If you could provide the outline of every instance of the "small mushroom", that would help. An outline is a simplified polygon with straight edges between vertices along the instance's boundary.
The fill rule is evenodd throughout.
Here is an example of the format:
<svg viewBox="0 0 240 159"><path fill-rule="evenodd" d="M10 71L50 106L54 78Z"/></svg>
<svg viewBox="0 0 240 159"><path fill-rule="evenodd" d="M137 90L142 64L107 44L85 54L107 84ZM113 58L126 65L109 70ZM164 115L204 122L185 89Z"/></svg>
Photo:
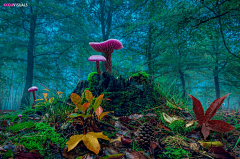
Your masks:
<svg viewBox="0 0 240 159"><path fill-rule="evenodd" d="M93 55L89 57L88 60L89 61L96 62L97 71L100 77L101 73L99 63L99 61L106 61L106 58L104 56L98 55Z"/></svg>
<svg viewBox="0 0 240 159"><path fill-rule="evenodd" d="M19 123L21 123L21 119L22 115L20 114L18 115L19 119Z"/></svg>
<svg viewBox="0 0 240 159"><path fill-rule="evenodd" d="M32 109L34 109L34 107L36 100L35 102L36 98L35 95L35 91L37 91L39 89L35 86L31 87L28 89L28 92L32 92L33 94L34 101L32 105Z"/></svg>
<svg viewBox="0 0 240 159"><path fill-rule="evenodd" d="M112 54L114 50L118 50L123 48L123 46L121 42L119 40L115 39L109 39L109 40L102 42L90 42L89 44L95 51L104 53L106 55L104 55L106 59L106 61L104 65L105 65L105 71L109 70L109 73L112 73L112 67L111 54Z"/></svg>

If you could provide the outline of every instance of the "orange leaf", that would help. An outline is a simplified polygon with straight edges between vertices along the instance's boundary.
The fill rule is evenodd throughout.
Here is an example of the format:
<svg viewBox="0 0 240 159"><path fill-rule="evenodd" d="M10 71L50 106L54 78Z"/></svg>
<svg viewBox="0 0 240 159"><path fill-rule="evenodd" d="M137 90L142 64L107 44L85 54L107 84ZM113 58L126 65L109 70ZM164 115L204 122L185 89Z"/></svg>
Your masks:
<svg viewBox="0 0 240 159"><path fill-rule="evenodd" d="M85 112L88 107L89 107L90 103L84 103L82 106L82 111Z"/></svg>
<svg viewBox="0 0 240 159"><path fill-rule="evenodd" d="M49 99L49 103L52 103L54 99L54 97L52 97Z"/></svg>
<svg viewBox="0 0 240 159"><path fill-rule="evenodd" d="M47 101L47 99L48 93L43 93L43 94L45 101L46 103Z"/></svg>
<svg viewBox="0 0 240 159"><path fill-rule="evenodd" d="M99 117L103 111L103 109L100 105L97 110L96 109L95 113L98 117L99 119Z"/></svg>
<svg viewBox="0 0 240 159"><path fill-rule="evenodd" d="M230 93L220 98L218 98L214 100L206 111L205 116L205 122L209 120L215 115L217 111L220 107L222 103L223 103L225 99Z"/></svg>

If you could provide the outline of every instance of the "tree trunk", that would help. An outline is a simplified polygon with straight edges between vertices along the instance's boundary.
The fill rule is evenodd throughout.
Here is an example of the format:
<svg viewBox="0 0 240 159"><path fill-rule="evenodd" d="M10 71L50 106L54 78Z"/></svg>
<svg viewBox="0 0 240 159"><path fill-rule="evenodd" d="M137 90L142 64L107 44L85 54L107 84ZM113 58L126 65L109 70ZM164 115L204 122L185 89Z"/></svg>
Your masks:
<svg viewBox="0 0 240 159"><path fill-rule="evenodd" d="M214 75L214 82L215 86L216 98L220 98L220 90L219 83L218 70L218 66L215 66Z"/></svg>
<svg viewBox="0 0 240 159"><path fill-rule="evenodd" d="M34 49L34 45L35 31L37 15L33 15L33 9L31 6L30 8L32 15L31 19L30 20L30 27L28 47L27 52L28 52L27 69L26 81L24 90L23 95L21 101L21 106L25 105L29 105L30 103L30 92L28 92L28 90L31 86L32 87L33 80L33 76L34 58L34 52L33 54Z"/></svg>

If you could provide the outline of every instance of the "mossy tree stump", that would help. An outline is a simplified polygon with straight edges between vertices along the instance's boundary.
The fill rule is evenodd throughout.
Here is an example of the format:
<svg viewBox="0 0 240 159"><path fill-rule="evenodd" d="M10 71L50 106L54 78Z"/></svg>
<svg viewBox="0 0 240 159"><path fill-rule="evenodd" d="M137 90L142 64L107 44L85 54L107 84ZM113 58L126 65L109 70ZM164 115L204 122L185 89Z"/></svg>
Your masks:
<svg viewBox="0 0 240 159"><path fill-rule="evenodd" d="M111 75L107 72L103 72L100 76L98 74L94 74L88 81L79 81L77 86L72 93L76 93L81 96L83 92L87 89L92 92L93 96L97 97L101 94L104 94L104 99L108 98L109 100L103 100L101 105L105 111L114 111L116 116L121 116L134 113L148 109L158 106L158 104L154 97L155 96L159 97L160 95L154 90L150 79L142 78L139 76L130 77L129 79L125 79L121 77L117 78ZM71 102L70 98L67 102Z"/></svg>

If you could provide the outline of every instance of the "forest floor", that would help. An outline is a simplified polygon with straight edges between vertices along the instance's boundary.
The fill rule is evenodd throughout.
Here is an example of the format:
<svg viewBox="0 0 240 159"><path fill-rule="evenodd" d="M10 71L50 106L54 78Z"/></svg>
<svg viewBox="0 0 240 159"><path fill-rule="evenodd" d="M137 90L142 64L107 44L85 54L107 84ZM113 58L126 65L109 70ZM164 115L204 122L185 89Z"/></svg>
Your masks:
<svg viewBox="0 0 240 159"><path fill-rule="evenodd" d="M226 158L231 159L240 158L240 112L232 111L219 111L214 118L218 120L222 120L235 127L235 130L225 133L221 133L210 131L209 137L204 141L203 136L201 132L201 128L195 128L191 131L187 133L174 132L162 122L160 116L163 111L170 116L175 115L179 115L178 110L170 111L166 108L160 107L159 108L150 110L140 114L134 114L127 117L115 117L113 113L109 114L99 121L95 118L85 118L80 117L74 121L66 117L59 117L59 115L54 115L53 111L42 114L37 113L29 114L30 110L26 111L19 111L8 113L11 115L5 114L0 116L0 159L11 158L41 158L50 159L64 158L73 159L77 158L90 159L96 158L109 159L139 159L186 158L192 159L195 158L201 159ZM148 132L140 132L147 133L151 136L155 136L156 140L148 143L150 145L146 148L142 148L139 144L139 127L148 121L153 127L154 132L152 134ZM185 117L186 122L195 117L193 112L185 110L180 111ZM27 117L21 119L21 124L18 119L12 119L15 115L27 113ZM79 136L72 136L75 135L85 134L85 138L80 139ZM69 110L64 112L66 116L74 112ZM90 138L86 135L90 132L94 132ZM66 143L72 135L71 142Z"/></svg>

